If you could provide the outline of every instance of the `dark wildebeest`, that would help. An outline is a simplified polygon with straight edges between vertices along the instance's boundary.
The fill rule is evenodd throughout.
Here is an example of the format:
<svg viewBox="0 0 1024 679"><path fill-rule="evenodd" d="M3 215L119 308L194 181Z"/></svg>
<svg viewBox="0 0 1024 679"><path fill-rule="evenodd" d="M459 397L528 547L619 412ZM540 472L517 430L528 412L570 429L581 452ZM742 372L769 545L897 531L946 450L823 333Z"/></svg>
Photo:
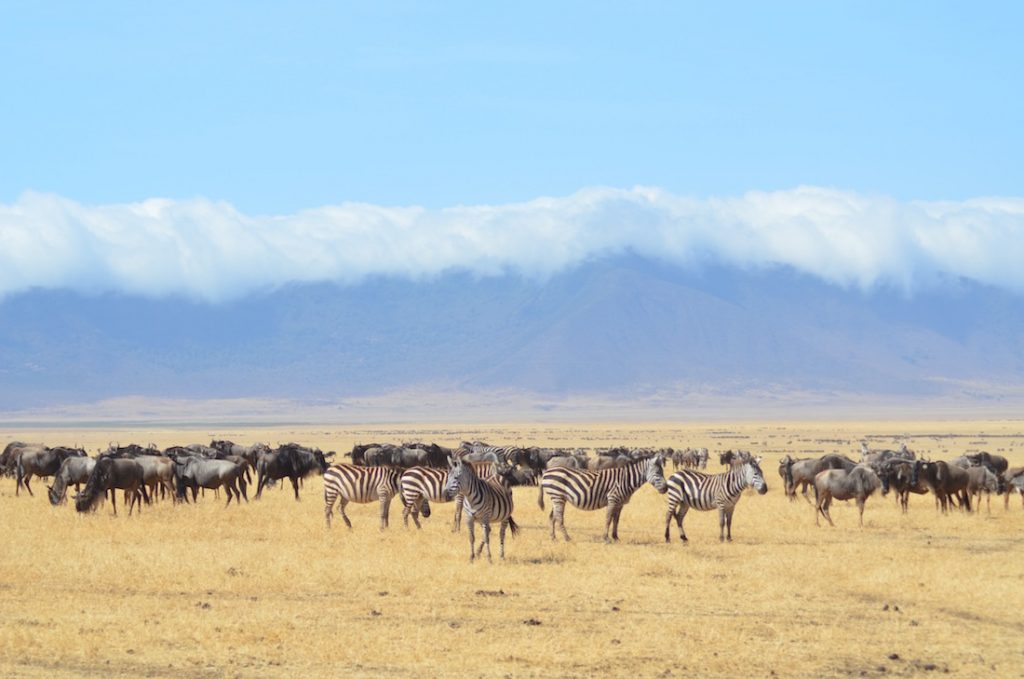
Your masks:
<svg viewBox="0 0 1024 679"><path fill-rule="evenodd" d="M814 481L816 504L816 525L820 525L819 514L827 519L830 525L834 525L829 513L829 508L833 499L844 500L855 499L859 512L859 525L863 527L863 515L866 499L881 486L881 481L869 465L858 465L849 471L842 469L828 469L817 474Z"/></svg>
<svg viewBox="0 0 1024 679"><path fill-rule="evenodd" d="M313 473L323 474L328 469L328 464L324 455L319 448L306 448L290 442L261 457L257 465L258 481L258 487L255 499L260 499L262 491L268 481L289 478L293 486L296 500L299 500L299 480Z"/></svg>
<svg viewBox="0 0 1024 679"><path fill-rule="evenodd" d="M141 511L142 500L148 500L145 489L143 468L135 460L102 456L97 461L82 493L76 494L75 503L77 512L84 512L94 508L97 502L104 497L106 491L110 490L114 516L116 516L116 489L123 489L125 494L125 502L129 504L129 516L137 503Z"/></svg>
<svg viewBox="0 0 1024 679"><path fill-rule="evenodd" d="M749 451L737 450L728 450L719 454L720 464L724 466L737 466L754 459L753 455Z"/></svg>
<svg viewBox="0 0 1024 679"><path fill-rule="evenodd" d="M965 456L969 461L972 466L984 466L988 468L996 474L1001 474L1007 471L1008 467L1008 461L1004 456L994 455L983 451L976 454L970 454Z"/></svg>
<svg viewBox="0 0 1024 679"><path fill-rule="evenodd" d="M239 496L248 502L244 476L245 466L229 460L207 459L191 457L175 463L174 474L177 481L177 497L182 499L186 498L186 489L192 489L192 500L195 501L200 487L210 489L225 488L228 506L233 498L240 504Z"/></svg>
<svg viewBox="0 0 1024 679"><path fill-rule="evenodd" d="M16 496L21 486L25 487L29 494L33 495L30 485L31 476L48 477L56 474L64 460L70 457L86 457L85 450L60 447L24 450L17 461L16 476L17 481Z"/></svg>
<svg viewBox="0 0 1024 679"><path fill-rule="evenodd" d="M53 485L48 488L48 494L51 504L58 505L64 500L68 486L74 484L76 493L80 492L81 484L87 483L89 477L96 463L95 458L74 456L65 459L55 476Z"/></svg>
<svg viewBox="0 0 1024 679"><path fill-rule="evenodd" d="M882 494L887 495L890 489L895 491L898 504L905 515L908 511L909 497L911 493L924 495L930 491L924 479L918 478L917 483L912 483L914 461L904 458L892 457L877 466L877 472L882 484Z"/></svg>
<svg viewBox="0 0 1024 679"><path fill-rule="evenodd" d="M969 476L966 469L940 461L929 461L915 460L912 477L912 485L916 485L922 477L929 489L936 497L943 513L947 512L953 498L956 498L961 509L971 510L970 501L967 491Z"/></svg>
<svg viewBox="0 0 1024 679"><path fill-rule="evenodd" d="M225 440L212 440L209 447L219 451L225 455L241 457L247 461L251 468L255 469L260 456L267 453L271 450L269 446L263 443L257 443L246 446Z"/></svg>
<svg viewBox="0 0 1024 679"><path fill-rule="evenodd" d="M359 466L363 466L367 464L365 458L366 450L382 448L384 444L376 443L372 443L368 444L355 444L351 452L343 454L352 458L352 464Z"/></svg>

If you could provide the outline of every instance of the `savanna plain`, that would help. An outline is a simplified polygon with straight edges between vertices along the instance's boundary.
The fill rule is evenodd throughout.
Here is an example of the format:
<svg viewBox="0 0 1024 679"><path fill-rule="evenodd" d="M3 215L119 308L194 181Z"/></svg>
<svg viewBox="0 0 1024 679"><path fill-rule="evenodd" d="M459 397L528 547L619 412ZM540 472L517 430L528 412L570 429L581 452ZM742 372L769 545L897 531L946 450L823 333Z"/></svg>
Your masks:
<svg viewBox="0 0 1024 679"><path fill-rule="evenodd" d="M604 513L566 509L566 524L573 542L553 542L534 486L514 490L519 536L508 541L506 560L469 562L467 532L451 533L452 505L435 505L422 530L402 526L400 499L392 503L390 529L379 531L377 505L349 505L354 528L325 528L321 477L308 478L296 503L289 488L267 490L261 501L226 508L208 492L195 506L158 502L131 518L119 501L117 518L106 504L90 515L77 515L71 503L52 508L38 479L34 497L16 496L14 479L0 479L0 674L7 676L410 676L896 676L937 674L1015 676L1024 675L1024 511L1019 497L992 500L991 512L938 514L930 496L912 496L908 515L901 514L892 496L869 498L862 529L853 503L833 506L834 527L816 527L810 504L785 498L776 463L786 454L802 457L837 452L856 458L861 439L875 449L906 443L919 454L942 460L979 449L1006 456L1012 466L1024 464L1024 421L860 422L819 421L691 424L535 424L342 427L0 430L4 444L14 439L84 447L93 454L111 442L174 445L227 437L239 443L293 441L343 453L356 442L424 440L447 445L478 438L497 445L709 447L709 472L721 472L716 453L737 447L761 455L769 493L744 495L736 509L732 544L719 544L716 514L692 512L685 518L690 544L664 541L665 497L645 485L623 511L618 545L602 543Z"/></svg>

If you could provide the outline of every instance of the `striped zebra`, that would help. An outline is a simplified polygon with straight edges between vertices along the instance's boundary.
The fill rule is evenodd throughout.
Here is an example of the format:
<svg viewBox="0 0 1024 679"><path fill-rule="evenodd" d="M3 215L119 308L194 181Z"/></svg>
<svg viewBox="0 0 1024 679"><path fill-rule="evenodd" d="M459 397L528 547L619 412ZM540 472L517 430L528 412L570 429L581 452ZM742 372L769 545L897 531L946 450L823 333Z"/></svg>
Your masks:
<svg viewBox="0 0 1024 679"><path fill-rule="evenodd" d="M511 465L523 464L524 449L517 446L491 446L478 442L471 443L463 442L455 453L456 457L473 461L493 461Z"/></svg>
<svg viewBox="0 0 1024 679"><path fill-rule="evenodd" d="M683 520L688 510L709 511L715 508L719 509L720 541L731 540L731 527L733 512L743 490L751 486L763 495L768 489L759 464L761 458L754 458L732 467L726 472L718 474L707 474L692 470L682 470L671 475L668 480L668 509L666 517L665 536L666 543L670 540L670 528L672 517L676 519L682 541L688 541L683 528Z"/></svg>
<svg viewBox="0 0 1024 679"><path fill-rule="evenodd" d="M512 489L504 482L508 474L503 474L484 480L477 473L472 464L467 464L460 460L449 460L449 469L445 485L445 492L450 498L460 494L465 497L465 508L468 515L468 530L471 562L482 553L486 546L488 560L492 561L490 546L490 525L492 521L499 522L500 558L504 560L505 529L510 529L513 536L517 535L519 529L512 517L513 505ZM474 550L475 542L475 532L474 527L477 520L483 524L483 538L478 550ZM504 471L511 471L511 467L506 467Z"/></svg>
<svg viewBox="0 0 1024 679"><path fill-rule="evenodd" d="M400 478L401 497L403 504L403 522L407 528L410 515L417 528L422 528L418 518L421 513L425 519L431 515L430 502L447 503L454 499L445 495L445 486L449 470L426 467L414 467L405 471ZM483 480L495 476L495 462L469 462L475 471ZM464 496L460 493L454 497L455 507L452 532L459 532L461 528L461 520L464 502Z"/></svg>
<svg viewBox="0 0 1024 679"><path fill-rule="evenodd" d="M621 467L594 471L578 470L565 467L552 468L545 471L541 479L538 501L540 508L544 510L544 493L551 499L552 509L549 515L552 540L556 539L556 525L560 528L565 540L570 540L564 524L565 502L585 511L592 511L607 506L604 542L618 541L617 529L622 508L645 482L649 482L661 493L666 492L666 482L663 471L664 459L660 454Z"/></svg>
<svg viewBox="0 0 1024 679"><path fill-rule="evenodd" d="M382 530L388 526L388 516L391 499L399 493L399 481L401 472L398 468L385 466L366 467L347 464L335 464L330 466L324 474L325 519L330 528L334 503L338 501L338 511L348 527L353 527L345 512L345 507L349 502L368 503L379 499L381 526Z"/></svg>

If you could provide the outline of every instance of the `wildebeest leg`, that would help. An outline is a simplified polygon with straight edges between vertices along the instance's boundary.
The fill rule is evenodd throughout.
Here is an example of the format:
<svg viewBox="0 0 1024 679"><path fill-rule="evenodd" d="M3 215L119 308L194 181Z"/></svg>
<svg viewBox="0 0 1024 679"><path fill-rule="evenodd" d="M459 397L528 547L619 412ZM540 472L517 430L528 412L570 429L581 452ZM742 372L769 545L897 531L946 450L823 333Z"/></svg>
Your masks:
<svg viewBox="0 0 1024 679"><path fill-rule="evenodd" d="M30 496L35 496L30 486L30 480L33 473L29 472L24 475L23 482L24 486L29 493Z"/></svg>
<svg viewBox="0 0 1024 679"><path fill-rule="evenodd" d="M259 500L261 497L262 491L266 483L266 477L261 470L258 472L257 491L254 499Z"/></svg>
<svg viewBox="0 0 1024 679"><path fill-rule="evenodd" d="M236 491L236 504L238 503L237 492L240 491L242 498L248 503L247 491L247 487L248 483L245 478L240 476L237 480L238 484L238 488Z"/></svg>
<svg viewBox="0 0 1024 679"><path fill-rule="evenodd" d="M467 526L470 548L470 561L472 562L476 559L475 544L475 520L472 514L470 514L467 521Z"/></svg>
<svg viewBox="0 0 1024 679"><path fill-rule="evenodd" d="M299 485L297 477L290 477L291 482L293 486L295 498L298 502L299 498Z"/></svg>
<svg viewBox="0 0 1024 679"><path fill-rule="evenodd" d="M862 529L863 525L863 516L865 504L865 498L858 497L856 500L856 504L858 508L859 512L859 525Z"/></svg>
<svg viewBox="0 0 1024 679"><path fill-rule="evenodd" d="M116 489L111 489L111 499L113 511L113 515L115 516L117 515L116 506Z"/></svg>
<svg viewBox="0 0 1024 679"><path fill-rule="evenodd" d="M227 497L227 501L225 505L225 509L229 506L233 496L232 485L233 487L233 480L232 482L224 483L225 490Z"/></svg>

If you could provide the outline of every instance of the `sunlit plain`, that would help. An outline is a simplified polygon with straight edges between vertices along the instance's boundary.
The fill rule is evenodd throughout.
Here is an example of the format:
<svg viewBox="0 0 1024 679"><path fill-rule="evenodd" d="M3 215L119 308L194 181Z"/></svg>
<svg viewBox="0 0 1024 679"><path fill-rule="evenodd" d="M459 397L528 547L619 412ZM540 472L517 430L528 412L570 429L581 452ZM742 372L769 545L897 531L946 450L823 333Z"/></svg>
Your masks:
<svg viewBox="0 0 1024 679"><path fill-rule="evenodd" d="M451 505L437 505L421 531L403 527L399 500L392 502L390 530L377 530L377 505L349 505L354 528L325 528L321 478L307 479L298 503L288 490L270 489L261 501L226 508L209 493L196 505L156 504L129 518L120 501L116 518L106 504L90 515L77 515L71 506L50 507L42 481L34 481L35 497L14 497L14 479L0 479L0 674L11 676L133 675L142 676L422 675L541 676L811 676L939 673L1017 675L1024 660L1024 562L1024 509L1019 498L993 498L991 513L938 515L931 497L912 496L909 515L901 515L892 496L870 498L861 530L853 504L837 503L831 511L837 527L816 527L810 504L784 498L776 462L784 455L856 454L866 436L871 447L893 447L903 439L920 454L943 460L970 450L987 450L1024 465L1024 422L780 422L776 423L496 425L218 430L67 430L1 432L4 444L14 439L99 448L113 441L167 445L229 438L241 443L296 441L343 453L356 442L422 440L449 445L476 438L497 444L568 446L707 446L712 452L708 471L719 472L717 452L739 447L761 455L770 492L743 496L735 513L732 544L719 544L716 515L691 511L685 520L690 543L664 542L665 498L646 485L623 511L619 545L601 543L604 514L567 509L566 523L573 542L553 542L534 487L515 489L516 519L523 532L507 543L507 560L469 564L467 532L450 533Z"/></svg>

